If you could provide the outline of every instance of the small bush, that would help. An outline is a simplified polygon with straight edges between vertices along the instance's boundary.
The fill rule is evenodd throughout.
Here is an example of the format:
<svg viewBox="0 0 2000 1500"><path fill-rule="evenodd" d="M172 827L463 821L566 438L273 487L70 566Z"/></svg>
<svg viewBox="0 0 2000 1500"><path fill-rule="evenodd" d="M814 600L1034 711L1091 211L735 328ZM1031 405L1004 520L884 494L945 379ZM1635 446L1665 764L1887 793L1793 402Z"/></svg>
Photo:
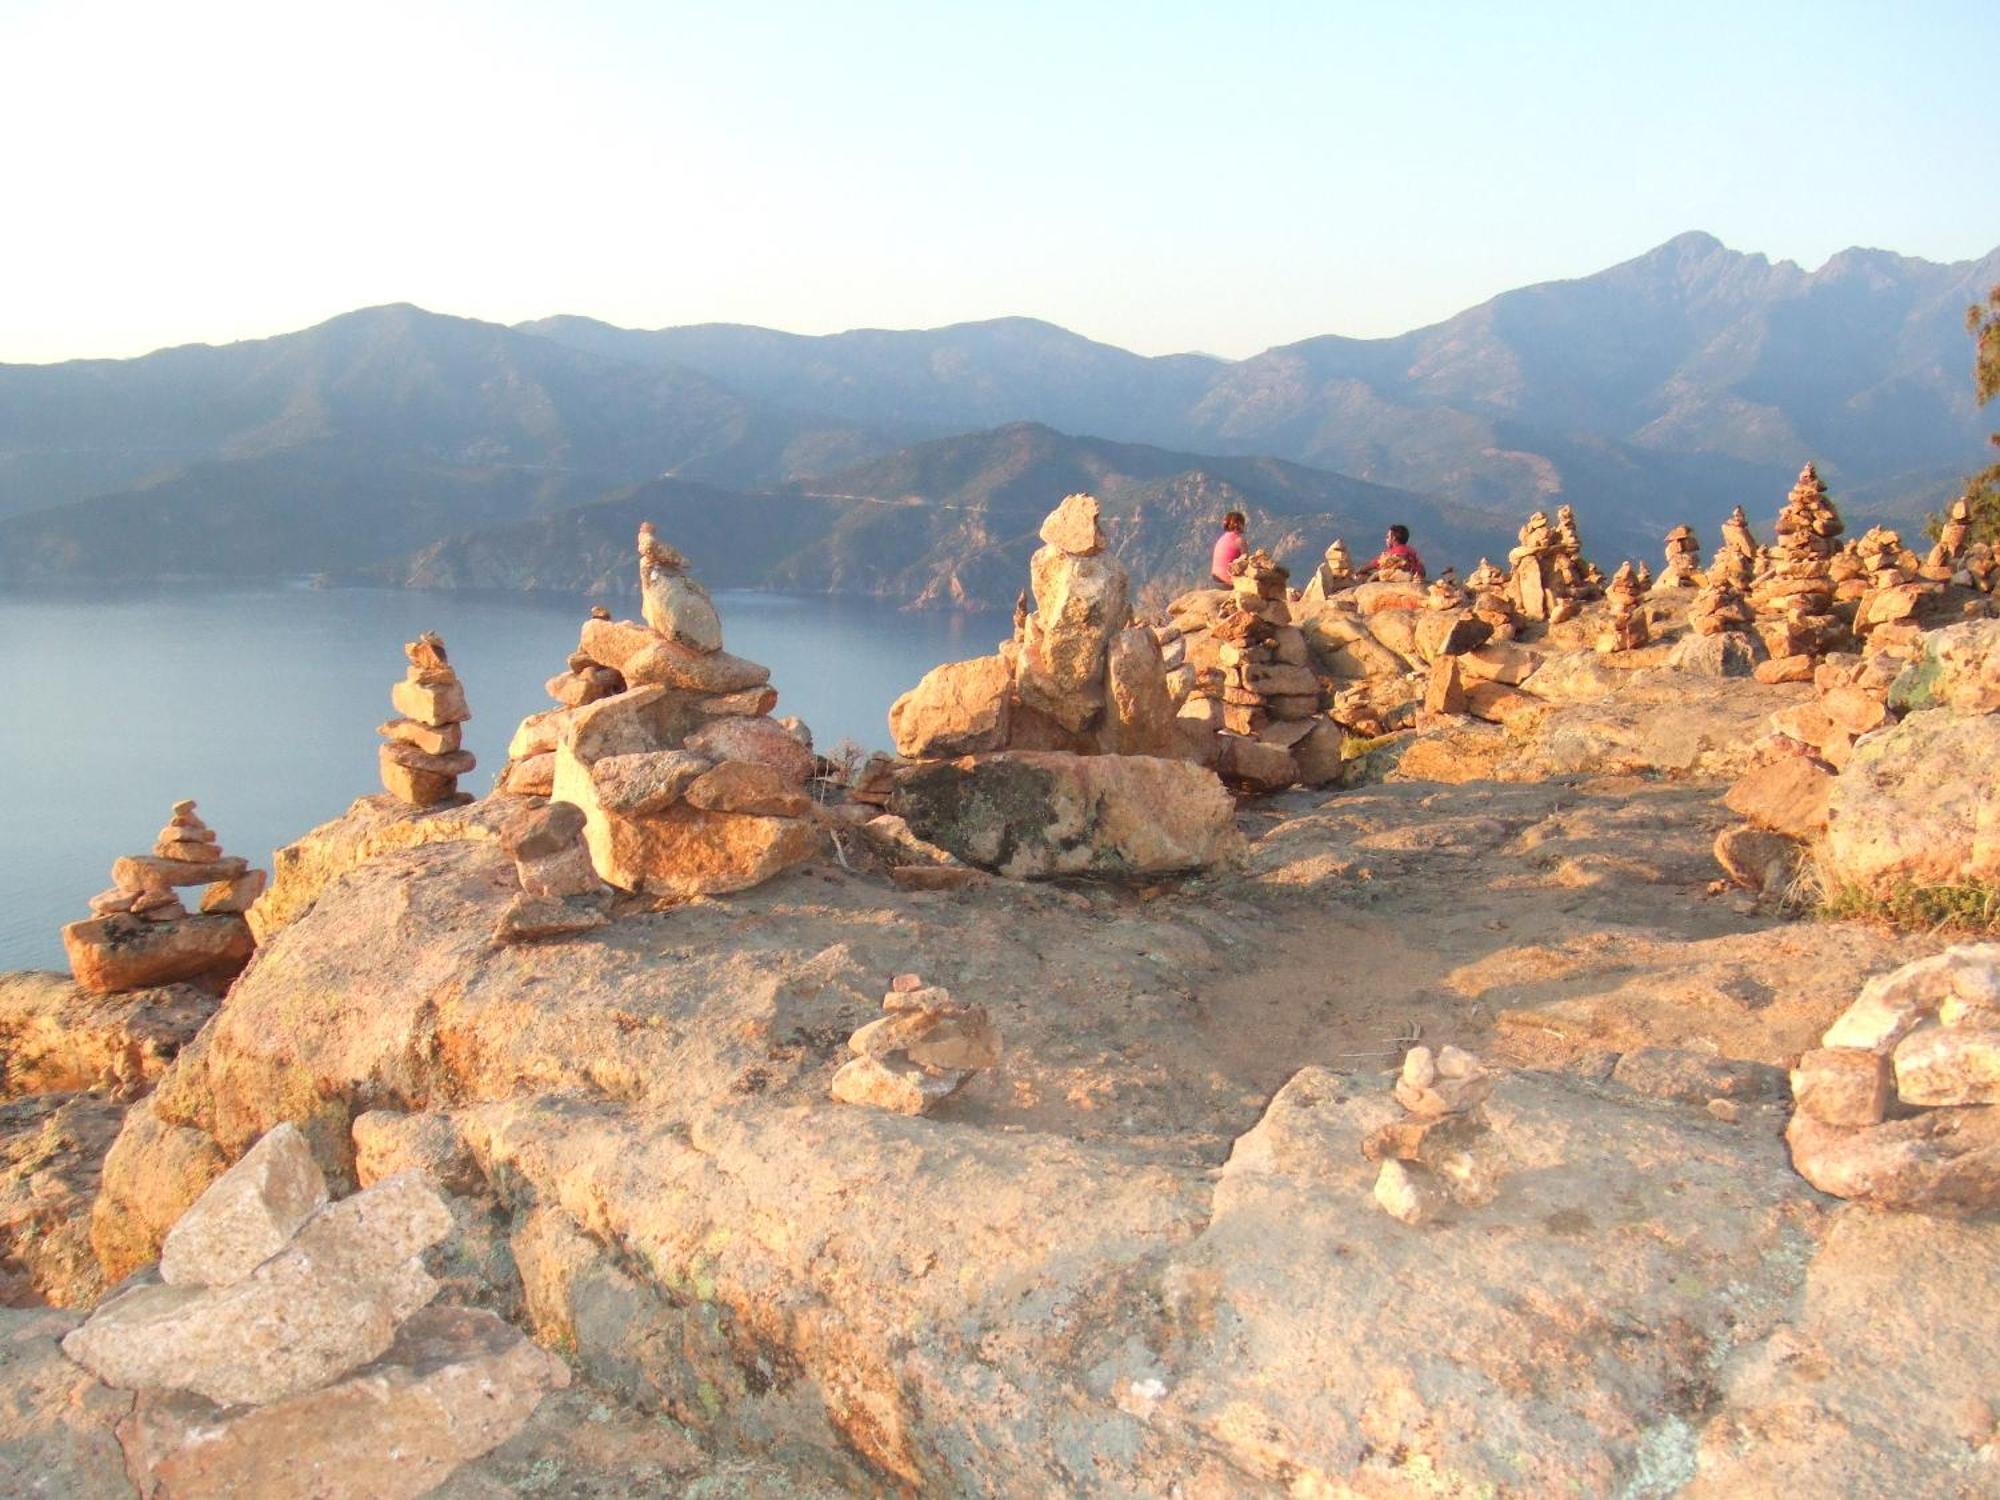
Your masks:
<svg viewBox="0 0 2000 1500"><path fill-rule="evenodd" d="M1856 886L1840 886L1821 892L1816 912L1824 920L1857 920L1885 925L1899 931L1972 936L2000 936L2000 884L1976 881L1959 883L1899 886L1884 897Z"/></svg>

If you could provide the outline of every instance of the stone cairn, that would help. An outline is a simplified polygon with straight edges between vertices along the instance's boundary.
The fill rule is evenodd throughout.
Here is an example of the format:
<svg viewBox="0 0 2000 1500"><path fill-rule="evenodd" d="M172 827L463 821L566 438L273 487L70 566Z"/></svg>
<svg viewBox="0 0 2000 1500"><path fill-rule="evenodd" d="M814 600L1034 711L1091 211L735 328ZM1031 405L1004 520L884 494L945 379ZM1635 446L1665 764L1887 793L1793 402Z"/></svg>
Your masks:
<svg viewBox="0 0 2000 1500"><path fill-rule="evenodd" d="M1454 568L1447 566L1429 586L1426 592L1425 608L1433 610L1459 610L1469 607L1470 601L1466 588L1459 582Z"/></svg>
<svg viewBox="0 0 2000 1500"><path fill-rule="evenodd" d="M216 835L198 816L194 800L175 802L169 821L157 837L152 854L120 857L111 868L113 887L89 899L92 918L64 926L62 938L76 983L92 993L114 993L184 981L196 981L218 988L240 972L255 946L244 914L265 888L266 872L248 869L245 859L224 854ZM177 891L202 886L197 914L190 914Z"/></svg>
<svg viewBox="0 0 2000 1500"><path fill-rule="evenodd" d="M378 752L383 786L400 801L419 808L461 804L472 799L458 790L458 778L475 768L475 756L462 748L462 725L471 717L461 681L449 665L443 640L428 631L404 647L409 663L405 678L392 686L391 701L399 716L377 728L384 741Z"/></svg>
<svg viewBox="0 0 2000 1500"><path fill-rule="evenodd" d="M1481 1106L1492 1089L1492 1077L1472 1054L1451 1045L1433 1050L1418 1044L1407 1051L1393 1092L1405 1115L1373 1131L1362 1141L1365 1158L1380 1165L1373 1195L1378 1207L1413 1227L1432 1220L1449 1202L1475 1207L1492 1201L1497 1192L1493 1170L1478 1149L1490 1129Z"/></svg>
<svg viewBox="0 0 2000 1500"><path fill-rule="evenodd" d="M850 1059L834 1073L830 1092L837 1101L911 1115L925 1115L964 1086L974 1074L996 1065L1001 1051L999 1038L984 1007L954 999L945 987L925 985L917 974L897 974L882 1002L885 1014L861 1027L849 1040Z"/></svg>
<svg viewBox="0 0 2000 1500"><path fill-rule="evenodd" d="M1796 1110L1785 1133L1797 1171L1822 1192L1893 1209L1982 1214L2000 1207L2000 998L2000 944L1961 945L1871 980L1790 1075Z"/></svg>
<svg viewBox="0 0 2000 1500"><path fill-rule="evenodd" d="M1734 508L1722 527L1722 544L1705 576L1707 584L1711 587L1726 583L1739 593L1748 590L1756 573L1761 551L1752 534L1743 508L1739 505Z"/></svg>
<svg viewBox="0 0 2000 1500"><path fill-rule="evenodd" d="M818 767L802 726L790 729L769 717L777 702L766 667L724 652L719 615L684 559L646 523L638 529L637 556L644 623L594 616L583 624L578 656L623 682L623 691L528 716L515 732L501 785L508 792L544 786L556 800L580 808L590 863L601 880L620 890L677 897L745 890L813 857L821 842L807 786ZM549 823L516 850L526 900L502 926L512 940L592 927L598 895L586 886L555 825ZM530 870L546 859L567 874L537 878ZM562 912L538 903L563 903Z"/></svg>
<svg viewBox="0 0 2000 1500"><path fill-rule="evenodd" d="M1833 610L1835 588L1830 565L1843 525L1813 464L1806 463L1777 520L1777 541L1751 586L1749 598L1759 617L1758 629L1771 659L1757 668L1761 681L1809 681L1814 660L1844 643L1848 629Z"/></svg>
<svg viewBox="0 0 2000 1500"><path fill-rule="evenodd" d="M1642 648L1651 639L1649 625L1643 609L1645 587L1638 578L1633 563L1624 561L1613 577L1605 595L1610 608L1609 621L1597 640L1597 649L1601 654Z"/></svg>
<svg viewBox="0 0 2000 1500"><path fill-rule="evenodd" d="M1940 527L1938 539L1921 566L1920 576L1932 582L1951 582L1989 592L1993 591L2000 568L1991 545L1971 542L1973 520L1970 497L1962 496L1954 502Z"/></svg>
<svg viewBox="0 0 2000 1500"><path fill-rule="evenodd" d="M1567 505L1558 510L1563 524L1553 526L1544 512L1535 511L1518 533L1518 545L1509 552L1509 592L1512 605L1525 620L1560 623L1575 616L1581 605L1576 591L1585 577L1572 513Z"/></svg>
<svg viewBox="0 0 2000 1500"><path fill-rule="evenodd" d="M1702 582L1699 541L1693 529L1686 525L1679 525L1665 537L1665 569L1654 586L1661 590L1698 589Z"/></svg>
<svg viewBox="0 0 2000 1500"><path fill-rule="evenodd" d="M553 802L520 815L502 829L502 843L514 861L521 889L497 923L495 938L502 943L530 942L576 934L608 924L609 891L596 872L585 837L585 816L581 809L567 802Z"/></svg>
<svg viewBox="0 0 2000 1500"><path fill-rule="evenodd" d="M1233 588L1210 605L1198 674L1191 694L1178 713L1182 721L1214 735L1215 767L1224 777L1263 791L1318 777L1301 765L1320 765L1330 748L1337 758L1339 729L1323 715L1326 697L1303 632L1293 622L1286 571L1260 548L1237 561Z"/></svg>
<svg viewBox="0 0 2000 1500"><path fill-rule="evenodd" d="M1471 599L1470 607L1474 616L1490 628L1489 640L1496 643L1511 641L1518 632L1520 621L1508 597L1509 580L1507 574L1482 556L1478 566L1465 580Z"/></svg>
<svg viewBox="0 0 2000 1500"><path fill-rule="evenodd" d="M1351 555L1343 539L1337 538L1326 549L1322 561L1309 581L1303 596L1307 601L1316 602L1355 587L1359 581L1354 569Z"/></svg>
<svg viewBox="0 0 2000 1500"><path fill-rule="evenodd" d="M1096 498L1079 493L1065 498L1039 529L1043 544L1029 561L1033 609L1026 595L1018 602L1012 636L993 655L937 666L890 708L889 724L898 754L912 760L931 760L1012 750L1179 758L1183 752L1167 680L1170 654L1177 670L1186 663L1178 624L1154 629L1132 623L1127 570L1106 550ZM871 761L861 777L879 787L894 771Z"/></svg>
<svg viewBox="0 0 2000 1500"><path fill-rule="evenodd" d="M110 1386L139 1392L134 1415L119 1431L140 1493L183 1495L309 1494L334 1499L428 1494L460 1463L495 1447L523 1426L547 1391L568 1385L568 1368L492 1312L429 1305L440 1290L421 1257L453 1231L452 1213L422 1171L401 1171L333 1204L303 1133L287 1122L272 1129L197 1199L165 1237L158 1281L115 1295L62 1340L65 1354Z"/></svg>

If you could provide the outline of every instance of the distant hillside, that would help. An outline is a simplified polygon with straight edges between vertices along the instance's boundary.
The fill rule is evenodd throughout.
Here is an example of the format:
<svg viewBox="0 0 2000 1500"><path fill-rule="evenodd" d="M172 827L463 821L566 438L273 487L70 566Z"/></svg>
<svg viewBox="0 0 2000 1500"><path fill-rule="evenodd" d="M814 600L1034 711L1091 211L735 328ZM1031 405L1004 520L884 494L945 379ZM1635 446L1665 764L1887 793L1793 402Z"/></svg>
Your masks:
<svg viewBox="0 0 2000 1500"><path fill-rule="evenodd" d="M641 520L652 519L712 584L865 594L926 606L1007 606L1023 585L1040 521L1061 495L1087 489L1103 501L1108 538L1136 578L1186 587L1203 577L1219 517L1232 508L1247 512L1253 542L1304 568L1339 534L1363 557L1373 554L1388 523L1405 520L1441 563L1503 550L1512 537L1494 521L1409 494L1277 461L1210 457L1064 435L1035 423L926 443L781 493L731 493L672 480L641 486L612 500L553 516L449 539L372 575L393 582L429 587L546 588L602 594L630 589L632 536Z"/></svg>
<svg viewBox="0 0 2000 1500"><path fill-rule="evenodd" d="M695 369L750 396L884 428L921 424L947 431L1029 418L1069 431L1206 453L1267 454L1515 517L1566 500L1607 529L1658 533L1684 519L1711 529L1734 503L1773 515L1800 463L1814 457L1837 491L1864 498L1869 514L1920 515L1981 461L1984 430L1973 408L1963 308L2000 277L2000 249L1978 261L1942 265L1874 250L1846 250L1815 272L1728 249L1708 234L1688 234L1593 276L1513 290L1432 327L1389 339L1313 338L1234 363L1190 355L1147 360L1023 318L913 332L866 331L811 338L719 324L640 334L564 317L525 326L567 344Z"/></svg>
<svg viewBox="0 0 2000 1500"><path fill-rule="evenodd" d="M136 360L0 367L0 516L0 576L302 573L357 566L467 528L572 505L666 472L764 482L838 465L892 446L875 435L780 413L687 371L619 363L499 326L391 306L348 315L295 335L223 347L174 349Z"/></svg>
<svg viewBox="0 0 2000 1500"><path fill-rule="evenodd" d="M509 328L397 306L364 310L282 338L43 367L0 366L0 579L519 571L524 563L463 553L460 540L673 479L679 504L742 509L719 495L861 496L871 508L778 505L767 520L795 533L728 544L723 564L787 586L991 600L1016 574L1026 524L1068 489L1092 486L1116 511L1135 565L1160 575L1192 565L1189 540L1231 503L1258 513L1268 541L1311 552L1334 532L1365 550L1389 508L1444 543L1510 534L1530 510L1573 503L1594 556L1656 558L1661 535L1686 520L1708 537L1734 503L1767 528L1801 461L1815 459L1851 519L1916 523L1987 457L1961 312L2000 276L2000 252L1953 266L1853 249L1811 273L1690 234L1597 275L1511 291L1434 326L1390 339L1313 338L1233 363L1197 354L1144 358L1024 317L911 332L864 330L816 338L721 324L641 333L570 316Z"/></svg>

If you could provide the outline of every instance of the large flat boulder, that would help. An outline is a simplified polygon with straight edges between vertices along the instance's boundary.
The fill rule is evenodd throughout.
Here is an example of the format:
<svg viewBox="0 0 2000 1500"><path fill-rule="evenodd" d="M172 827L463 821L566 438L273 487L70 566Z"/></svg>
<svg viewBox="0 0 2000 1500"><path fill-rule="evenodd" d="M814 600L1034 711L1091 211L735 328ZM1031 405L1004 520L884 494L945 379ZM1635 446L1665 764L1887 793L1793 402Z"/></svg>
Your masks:
<svg viewBox="0 0 2000 1500"><path fill-rule="evenodd" d="M1197 869L1217 862L1238 847L1233 800L1214 773L1188 762L1136 756L1084 756L1055 752L1014 752L965 758L916 768L901 779L890 806L922 837L974 865L1019 879L1069 874L1126 875Z"/></svg>
<svg viewBox="0 0 2000 1500"><path fill-rule="evenodd" d="M255 947L250 927L242 916L231 914L196 915L168 922L153 922L124 913L67 924L62 930L62 939L78 986L97 994L110 994L200 979L218 983L233 977L248 961Z"/></svg>

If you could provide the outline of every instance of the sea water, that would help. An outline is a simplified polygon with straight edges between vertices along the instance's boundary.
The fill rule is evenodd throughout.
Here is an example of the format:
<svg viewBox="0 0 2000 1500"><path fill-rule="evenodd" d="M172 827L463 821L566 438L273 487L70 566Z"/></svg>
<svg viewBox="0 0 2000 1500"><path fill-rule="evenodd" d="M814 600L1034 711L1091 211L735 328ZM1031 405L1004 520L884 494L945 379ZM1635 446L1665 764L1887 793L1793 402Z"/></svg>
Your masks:
<svg viewBox="0 0 2000 1500"><path fill-rule="evenodd" d="M375 726L391 716L389 686L406 668L401 645L426 629L443 636L473 712L464 741L480 763L461 785L478 795L490 790L519 719L552 705L542 686L576 646L589 601L549 596L265 586L150 585L113 591L0 590L0 822L6 833L0 867L0 970L64 966L59 927L87 916L87 898L108 886L110 863L121 854L148 853L175 800L192 797L229 852L268 869L272 850L344 810L355 797L378 790ZM867 749L888 748L887 707L936 663L991 652L1008 631L1007 617L905 612L873 601L727 591L717 596L728 650L770 666L780 714L802 716L822 750L845 738ZM610 604L620 617L637 616L637 596Z"/></svg>

